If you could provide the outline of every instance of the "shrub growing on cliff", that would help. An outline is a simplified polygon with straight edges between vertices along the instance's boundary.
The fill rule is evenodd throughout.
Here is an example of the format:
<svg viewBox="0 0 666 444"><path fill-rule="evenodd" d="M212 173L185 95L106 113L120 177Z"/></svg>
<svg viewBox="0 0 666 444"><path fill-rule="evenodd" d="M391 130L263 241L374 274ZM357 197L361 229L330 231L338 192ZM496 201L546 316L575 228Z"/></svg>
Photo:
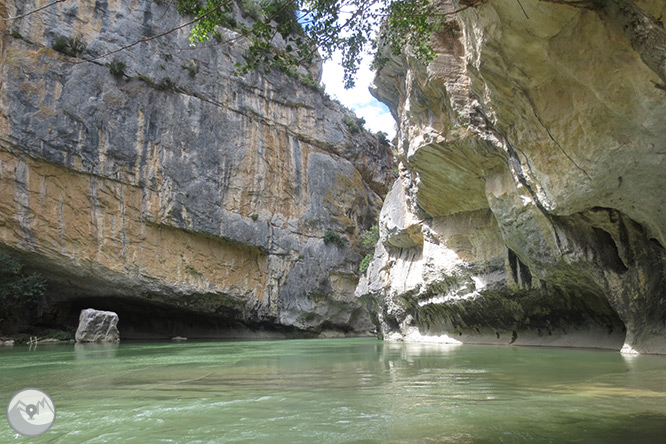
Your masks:
<svg viewBox="0 0 666 444"><path fill-rule="evenodd" d="M344 117L343 121L347 126L352 134L354 134L358 133L363 130L365 123L366 123L364 119L358 117L354 118L348 117Z"/></svg>
<svg viewBox="0 0 666 444"><path fill-rule="evenodd" d="M177 91L178 88L174 81L169 77L164 77L158 82L151 78L143 74L139 74L135 77L139 80L145 83L151 87L159 91Z"/></svg>
<svg viewBox="0 0 666 444"><path fill-rule="evenodd" d="M323 93L325 90L324 86L320 83L313 77L311 71L305 74L298 73L298 77L301 82L305 85L315 90L319 91Z"/></svg>
<svg viewBox="0 0 666 444"><path fill-rule="evenodd" d="M81 39L73 37L74 38L67 38L63 36L58 36L52 45L52 49L53 49L63 54L73 57L77 57L82 53L86 46L84 42Z"/></svg>
<svg viewBox="0 0 666 444"><path fill-rule="evenodd" d="M379 228L377 225L373 225L371 228L361 233L360 238L360 243L365 251L369 251L362 260L359 267L360 274L365 274L374 255L374 249L376 245L379 240Z"/></svg>
<svg viewBox="0 0 666 444"><path fill-rule="evenodd" d="M361 274L365 274L373 258L373 254L372 253L368 253L362 260L359 267L359 270Z"/></svg>
<svg viewBox="0 0 666 444"><path fill-rule="evenodd" d="M30 312L36 308L38 300L44 293L46 286L46 282L43 277L37 274L32 274L28 275L23 272L23 265L17 260L4 252L0 252L0 325L5 325L12 321L19 321L26 318Z"/></svg>
<svg viewBox="0 0 666 444"><path fill-rule="evenodd" d="M195 60L191 60L190 62L181 66L182 68L187 70L188 72L190 77L194 78L199 71L199 65Z"/></svg>
<svg viewBox="0 0 666 444"><path fill-rule="evenodd" d="M382 131L378 131L378 132L374 134L378 141L381 145L390 146L391 144L389 140L388 139L388 135L387 133Z"/></svg>
<svg viewBox="0 0 666 444"><path fill-rule="evenodd" d="M116 78L121 78L125 75L124 70L126 66L124 62L115 60L108 64L109 70L111 74L112 75Z"/></svg>
<svg viewBox="0 0 666 444"><path fill-rule="evenodd" d="M329 244L332 243L339 247L343 247L346 243L346 240L336 233L331 230L326 230L325 234L323 239L325 244Z"/></svg>
<svg viewBox="0 0 666 444"><path fill-rule="evenodd" d="M164 77L166 78L161 79L159 83L156 84L156 89L160 90L161 91L172 91L176 89L176 85L175 84L169 77Z"/></svg>
<svg viewBox="0 0 666 444"><path fill-rule="evenodd" d="M379 239L379 228L377 225L373 225L371 228L361 233L361 243L362 247L367 248L374 248L377 243Z"/></svg>

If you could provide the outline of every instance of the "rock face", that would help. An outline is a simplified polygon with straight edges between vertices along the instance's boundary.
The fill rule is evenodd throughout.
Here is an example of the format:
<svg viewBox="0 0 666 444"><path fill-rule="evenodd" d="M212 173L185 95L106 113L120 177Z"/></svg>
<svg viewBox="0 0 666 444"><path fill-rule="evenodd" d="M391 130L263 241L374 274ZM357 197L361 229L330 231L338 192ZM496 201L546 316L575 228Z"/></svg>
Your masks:
<svg viewBox="0 0 666 444"><path fill-rule="evenodd" d="M387 196L380 220L381 239L367 275L357 289L358 295L376 302L382 332L386 338L454 342L591 346L649 353L666 353L666 173L666 44L666 34L660 19L666 12L662 1L558 2L523 0L520 6L512 0L494 0L489 2L439 3L441 11L451 13L444 30L433 37L438 57L426 67L408 57L396 58L377 74L375 95L389 105L400 126L401 179Z"/></svg>
<svg viewBox="0 0 666 444"><path fill-rule="evenodd" d="M62 321L90 305L119 312L124 321L123 336L215 336L262 328L317 333L330 330L361 334L372 328L368 311L352 294L358 280L357 234L375 221L385 192L393 177L390 151L368 133L353 134L344 122L350 112L297 79L278 73L234 76L234 66L248 45L236 32L221 30L221 39L192 49L188 43L188 27L106 56L111 52L186 22L168 2L140 1L89 2L80 0L59 3L21 19L1 22L0 174L0 245L49 278L51 291L41 308L43 319ZM0 2L2 16L20 16L43 5L40 1L8 0ZM60 37L85 43L81 53L73 57L51 49ZM329 229L348 241L343 247L323 243L322 238ZM124 62L123 74L111 75L109 63Z"/></svg>
<svg viewBox="0 0 666 444"><path fill-rule="evenodd" d="M118 315L114 312L91 309L85 309L80 312L79 322L75 336L76 342L118 342L120 337L117 326L119 319Z"/></svg>

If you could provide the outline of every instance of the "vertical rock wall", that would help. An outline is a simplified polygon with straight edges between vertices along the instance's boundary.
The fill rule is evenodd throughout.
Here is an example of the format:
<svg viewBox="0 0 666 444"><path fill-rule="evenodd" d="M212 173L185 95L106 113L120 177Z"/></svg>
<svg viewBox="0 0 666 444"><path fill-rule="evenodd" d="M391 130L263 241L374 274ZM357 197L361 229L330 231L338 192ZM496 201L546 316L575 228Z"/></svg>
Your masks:
<svg viewBox="0 0 666 444"><path fill-rule="evenodd" d="M400 126L401 179L387 197L381 216L381 240L368 273L356 292L377 303L383 336L400 339L515 344L562 345L614 348L629 352L666 353L666 173L666 55L663 1L566 2L495 0L485 2L437 2L448 23L433 38L438 57L426 67L408 57L395 58L377 74L375 95L389 105Z"/></svg>
<svg viewBox="0 0 666 444"><path fill-rule="evenodd" d="M350 113L315 90L282 73L234 75L234 64L241 62L246 43L236 32L222 30L220 38L194 48L188 44L188 26L145 42L133 44L187 22L169 3L146 0L82 1L62 2L20 19L1 22L0 78L0 245L49 278L49 295L42 305L42 318L62 319L90 306L117 311L127 330L146 335L217 335L239 326L283 328L317 333L327 329L360 334L372 328L366 308L353 296L360 256L355 248L358 233L373 224L391 178L391 153L367 133L352 135L343 121ZM0 7L3 16L19 16L46 4L38 0L2 0ZM51 49L58 38L79 39L86 48L73 57ZM344 247L324 244L322 237L329 229L348 241ZM125 66L123 76L112 76L108 63L121 61Z"/></svg>

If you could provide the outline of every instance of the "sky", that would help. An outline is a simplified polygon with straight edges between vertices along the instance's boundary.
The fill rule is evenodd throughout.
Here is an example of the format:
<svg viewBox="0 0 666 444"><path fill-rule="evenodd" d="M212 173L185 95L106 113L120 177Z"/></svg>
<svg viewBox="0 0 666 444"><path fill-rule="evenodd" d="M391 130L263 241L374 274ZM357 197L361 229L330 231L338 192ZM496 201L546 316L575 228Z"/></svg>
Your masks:
<svg viewBox="0 0 666 444"><path fill-rule="evenodd" d="M374 78L374 73L369 69L370 61L369 56L364 59L358 74L355 88L344 90L343 70L340 64L340 55L338 54L324 64L323 69L322 82L325 86L327 93L333 98L337 99L348 108L353 110L357 116L365 119L365 127L373 132L383 131L388 134L389 141L395 136L395 123L388 108L382 103L376 100L370 93L368 89Z"/></svg>

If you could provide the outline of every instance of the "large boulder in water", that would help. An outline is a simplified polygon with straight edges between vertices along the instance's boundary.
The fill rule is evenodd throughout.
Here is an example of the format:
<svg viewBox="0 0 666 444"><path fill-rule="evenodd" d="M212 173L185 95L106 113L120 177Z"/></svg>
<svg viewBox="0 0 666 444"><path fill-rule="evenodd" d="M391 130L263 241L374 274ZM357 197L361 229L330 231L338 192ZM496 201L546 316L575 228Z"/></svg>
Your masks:
<svg viewBox="0 0 666 444"><path fill-rule="evenodd" d="M102 311L89 308L81 311L79 319L79 324L76 333L75 338L77 342L119 342L119 332L117 326L119 319L118 315L114 312L108 311Z"/></svg>

